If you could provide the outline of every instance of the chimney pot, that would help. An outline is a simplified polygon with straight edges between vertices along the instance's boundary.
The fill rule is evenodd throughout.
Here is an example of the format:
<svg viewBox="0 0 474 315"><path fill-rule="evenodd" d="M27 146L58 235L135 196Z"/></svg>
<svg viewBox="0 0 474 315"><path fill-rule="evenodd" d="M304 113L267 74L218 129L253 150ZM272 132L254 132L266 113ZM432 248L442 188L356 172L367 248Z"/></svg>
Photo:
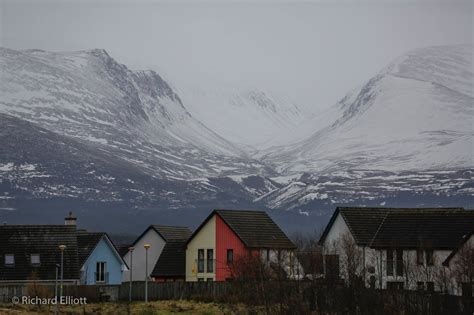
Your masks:
<svg viewBox="0 0 474 315"><path fill-rule="evenodd" d="M70 212L69 213L68 217L65 218L65 225L71 225L76 226L76 224L77 218L72 214L74 213Z"/></svg>

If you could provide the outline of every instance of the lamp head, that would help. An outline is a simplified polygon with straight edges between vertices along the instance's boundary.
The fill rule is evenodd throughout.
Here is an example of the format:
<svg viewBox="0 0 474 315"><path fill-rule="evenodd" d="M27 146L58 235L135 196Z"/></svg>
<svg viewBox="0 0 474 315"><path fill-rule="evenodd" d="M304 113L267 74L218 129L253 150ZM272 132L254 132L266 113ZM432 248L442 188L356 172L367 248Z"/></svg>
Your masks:
<svg viewBox="0 0 474 315"><path fill-rule="evenodd" d="M59 249L62 251L64 251L66 249L66 245L59 245Z"/></svg>
<svg viewBox="0 0 474 315"><path fill-rule="evenodd" d="M152 246L151 245L147 243L148 244L144 244L144 248L147 249L148 249Z"/></svg>

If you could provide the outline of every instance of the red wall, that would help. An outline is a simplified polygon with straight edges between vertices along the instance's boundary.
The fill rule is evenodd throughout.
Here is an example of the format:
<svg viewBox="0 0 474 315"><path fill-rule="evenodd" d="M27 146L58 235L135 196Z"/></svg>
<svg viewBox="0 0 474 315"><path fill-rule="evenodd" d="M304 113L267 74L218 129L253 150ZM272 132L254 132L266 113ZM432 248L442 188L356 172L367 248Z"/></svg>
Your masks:
<svg viewBox="0 0 474 315"><path fill-rule="evenodd" d="M216 215L216 277L215 281L224 281L230 277L230 271L227 265L227 249L233 249L234 257L234 262L238 256L248 253L244 245L234 232L229 228L219 215Z"/></svg>

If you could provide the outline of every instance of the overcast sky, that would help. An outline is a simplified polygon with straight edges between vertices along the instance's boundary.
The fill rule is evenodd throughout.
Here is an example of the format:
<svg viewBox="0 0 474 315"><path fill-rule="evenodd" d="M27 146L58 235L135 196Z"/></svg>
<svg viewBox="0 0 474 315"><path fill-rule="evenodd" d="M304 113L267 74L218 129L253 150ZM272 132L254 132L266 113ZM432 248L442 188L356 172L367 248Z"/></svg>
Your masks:
<svg viewBox="0 0 474 315"><path fill-rule="evenodd" d="M423 46L468 43L473 42L473 2L385 1L278 2L264 1L226 2L176 1L165 2L107 1L1 1L0 45L14 49L35 48L56 51L80 50L103 47L115 59L133 69L155 69L176 86L192 85L207 89L224 84L228 86L253 86L282 94L304 105L319 108L334 104L350 90L362 84L397 56L409 50Z"/></svg>

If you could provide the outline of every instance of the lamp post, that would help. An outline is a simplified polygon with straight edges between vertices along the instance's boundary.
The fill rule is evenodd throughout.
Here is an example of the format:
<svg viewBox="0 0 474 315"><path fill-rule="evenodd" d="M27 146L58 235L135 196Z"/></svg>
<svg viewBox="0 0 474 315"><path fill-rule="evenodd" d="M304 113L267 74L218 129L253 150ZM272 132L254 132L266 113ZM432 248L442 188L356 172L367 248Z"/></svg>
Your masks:
<svg viewBox="0 0 474 315"><path fill-rule="evenodd" d="M62 299L63 293L63 279L64 261L64 250L66 249L66 245L59 245L59 248L61 252L61 256L60 273L60 300ZM59 304L59 301L58 302Z"/></svg>
<svg viewBox="0 0 474 315"><path fill-rule="evenodd" d="M130 258L130 270L129 287L129 303L131 303L132 299L132 283L133 279L132 275L133 269L133 252L134 248L132 245L130 248L129 246Z"/></svg>
<svg viewBox="0 0 474 315"><path fill-rule="evenodd" d="M53 314L57 315L58 313L58 270L60 266L61 265L57 264L55 266L55 297L56 301L55 306L55 313Z"/></svg>
<svg viewBox="0 0 474 315"><path fill-rule="evenodd" d="M145 289L145 303L148 303L148 249L152 246L149 244L144 244L145 252Z"/></svg>

